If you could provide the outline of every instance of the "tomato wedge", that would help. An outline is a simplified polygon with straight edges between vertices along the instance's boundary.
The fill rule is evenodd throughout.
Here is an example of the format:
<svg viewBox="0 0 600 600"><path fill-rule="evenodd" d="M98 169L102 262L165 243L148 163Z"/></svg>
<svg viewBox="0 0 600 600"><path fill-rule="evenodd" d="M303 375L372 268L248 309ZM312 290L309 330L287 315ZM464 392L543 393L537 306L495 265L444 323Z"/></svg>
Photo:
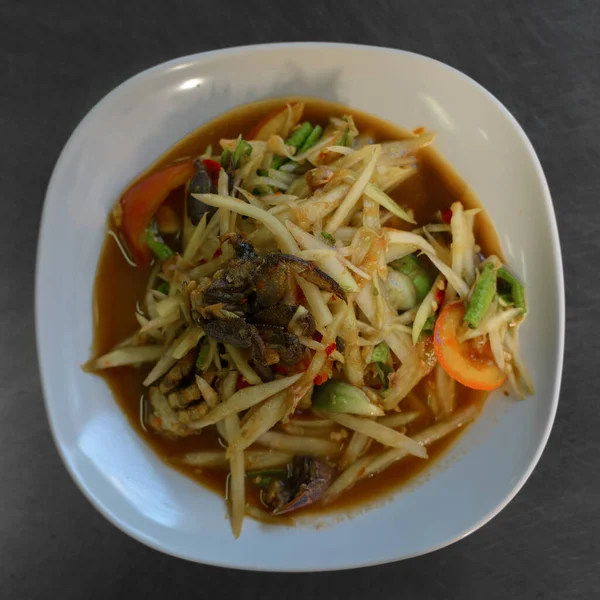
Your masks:
<svg viewBox="0 0 600 600"><path fill-rule="evenodd" d="M151 257L151 252L146 241L146 230L156 212L172 190L185 184L194 174L195 170L192 159L177 162L137 182L126 191L121 198L122 216L121 230L133 259L138 266L142 266L148 263Z"/></svg>
<svg viewBox="0 0 600 600"><path fill-rule="evenodd" d="M434 350L438 360L446 372L454 379L465 386L473 389L489 391L497 388L504 383L506 376L495 363L488 342L481 351L476 347L471 340L461 343L458 339L458 333L462 327L465 308L463 302L456 302L447 305L442 311L437 320L434 332Z"/></svg>

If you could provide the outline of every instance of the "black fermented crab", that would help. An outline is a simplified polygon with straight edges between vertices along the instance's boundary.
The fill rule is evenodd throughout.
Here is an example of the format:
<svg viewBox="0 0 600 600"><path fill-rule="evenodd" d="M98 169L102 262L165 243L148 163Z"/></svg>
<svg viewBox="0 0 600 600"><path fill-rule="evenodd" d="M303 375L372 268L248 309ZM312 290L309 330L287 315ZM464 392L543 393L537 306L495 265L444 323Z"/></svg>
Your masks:
<svg viewBox="0 0 600 600"><path fill-rule="evenodd" d="M262 500L271 510L273 515L282 515L305 507L318 501L330 486L333 478L333 468L326 462L316 458L304 456L295 456L291 465L291 472L289 477L281 479L272 479L262 496Z"/></svg>
<svg viewBox="0 0 600 600"><path fill-rule="evenodd" d="M204 329L207 335L220 342L251 350L252 358L263 380L273 377L268 366L276 361L290 367L302 358L303 348L296 335L313 335L315 328L314 320L308 311L302 308L296 317L299 306L281 304L289 286L290 269L306 280L346 301L345 293L338 283L312 263L289 254L273 253L258 255L251 243L242 239L238 234L228 234L220 240L232 242L236 256L216 273L212 281L201 289L196 289L190 294L191 312L194 321ZM286 330L294 317L294 333Z"/></svg>
<svg viewBox="0 0 600 600"><path fill-rule="evenodd" d="M272 307L281 303L289 286L290 269L307 281L314 284L322 290L332 293L344 301L348 301L345 292L336 281L317 267L314 263L289 254L275 252L258 255L250 242L243 240L239 234L227 234L221 238L222 243L228 240L234 248L236 257L228 262L226 267L217 272L212 282L203 292L204 305L223 303L226 309L244 314L250 309L254 312L264 308Z"/></svg>

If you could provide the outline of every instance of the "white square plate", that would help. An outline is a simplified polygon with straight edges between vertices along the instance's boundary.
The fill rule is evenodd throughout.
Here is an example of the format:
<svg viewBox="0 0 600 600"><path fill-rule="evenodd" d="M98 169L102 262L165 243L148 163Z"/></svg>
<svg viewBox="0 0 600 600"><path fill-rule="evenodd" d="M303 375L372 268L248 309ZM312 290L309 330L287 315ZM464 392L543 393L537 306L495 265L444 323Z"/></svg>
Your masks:
<svg viewBox="0 0 600 600"><path fill-rule="evenodd" d="M537 463L549 435L557 405L562 365L564 326L564 288L558 234L548 187L534 150L518 123L494 97L466 76L445 65L419 55L380 48L334 44L310 43L251 46L189 56L160 65L129 79L103 99L78 126L60 156L48 188L40 233L36 279L36 317L39 358L50 424L58 448L71 475L90 501L113 523L137 539L161 551L203 563L258 570L328 570L383 563L421 554L454 542L489 521L517 493ZM233 540L222 500L165 465L133 431L102 380L83 373L79 367L89 356L92 337L92 290L108 212L126 184L180 138L213 117L237 105L260 99L286 95L314 96L343 103L409 128L423 125L440 133L436 144L480 198L496 226L510 264L526 282L530 311L522 336L523 353L536 385L536 395L521 403L493 393L482 415L424 481L396 494L392 502L324 527L267 527L247 519L241 539Z"/></svg>

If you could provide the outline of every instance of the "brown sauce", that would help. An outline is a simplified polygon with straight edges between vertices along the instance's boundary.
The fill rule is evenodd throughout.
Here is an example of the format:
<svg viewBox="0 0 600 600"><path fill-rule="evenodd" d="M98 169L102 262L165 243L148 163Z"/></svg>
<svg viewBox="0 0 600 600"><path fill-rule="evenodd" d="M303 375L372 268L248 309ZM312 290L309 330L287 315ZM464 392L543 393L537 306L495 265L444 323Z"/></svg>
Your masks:
<svg viewBox="0 0 600 600"><path fill-rule="evenodd" d="M107 352L139 327L134 315L136 302L142 301L150 269L132 268L126 263L113 239L107 236L99 261L94 290L94 327L93 356L99 356ZM470 208L479 206L479 202L465 183L435 150L427 149L419 154L419 171L390 194L398 203L413 209L419 225L430 222L438 209L448 208L455 200ZM200 436L171 440L146 431L140 423L140 398L143 391L142 382L147 372L126 367L104 371L102 376L133 427L163 460L172 466L171 458L189 451L222 449L215 434L207 432ZM215 119L191 133L159 158L140 178L180 158L201 154L210 143L217 149L220 138L234 138L251 127L272 110L292 98L280 98L237 108ZM459 432L428 448L430 460L423 460L412 457L400 461L376 477L362 481L331 505L326 511L355 508L388 494L431 465L456 439ZM324 125L331 115L352 114L359 131L370 135L378 141L407 138L407 132L390 123L342 105L313 99L302 99L307 103L303 119ZM203 470L177 465L178 470L221 495L225 493L226 471ZM476 220L476 238L484 254L501 255L501 249L494 229L484 212ZM457 407L484 402L485 395L458 385ZM408 428L407 434L427 426L433 419L425 415ZM248 484L247 489L249 502L259 504L258 494ZM169 200L176 205L183 202L183 190L178 190ZM415 392L426 405L425 385L421 384ZM314 512L324 512L317 505Z"/></svg>

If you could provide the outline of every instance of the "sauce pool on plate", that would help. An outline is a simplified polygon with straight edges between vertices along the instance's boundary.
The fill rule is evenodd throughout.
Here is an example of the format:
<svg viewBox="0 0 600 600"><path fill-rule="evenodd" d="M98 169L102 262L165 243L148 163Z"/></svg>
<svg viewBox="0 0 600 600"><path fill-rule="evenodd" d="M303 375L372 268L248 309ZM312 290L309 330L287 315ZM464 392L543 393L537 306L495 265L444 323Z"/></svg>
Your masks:
<svg viewBox="0 0 600 600"><path fill-rule="evenodd" d="M93 356L103 355L140 327L134 315L136 303L143 301L152 266L134 268L125 261L115 241L107 236L100 257L94 289L94 331ZM150 368L119 367L100 372L132 426L163 460L197 482L221 494L225 494L227 470L201 469L178 464L170 459L184 453L205 450L223 451L218 435L212 429L203 431L202 435L173 439L158 435L142 423L140 399L145 390L142 383ZM479 207L477 198L443 158L431 147L418 152L418 171L389 194L399 205L411 209L418 225L431 223L438 211L447 211L453 203L459 201L467 208ZM201 155L209 145L219 149L219 140L236 138L240 132L248 131L276 107L299 99L286 98L260 102L235 109L198 128L162 155L137 181L184 157ZM325 508L317 505L305 510L316 512L355 508L388 494L431 465L431 461L409 456L376 476L360 481L350 490ZM342 105L313 99L301 99L306 103L303 120L325 126L329 116L351 114L361 136L367 136L376 142L404 139L410 134L387 122ZM413 390L403 404L403 410L419 410L423 415L406 427L407 436L435 422L429 406L429 392L434 382L432 373ZM481 212L475 224L476 241L484 255L502 256L495 232L486 215ZM458 384L455 404L457 408L485 402L485 393ZM454 441L463 429L428 447L429 459L439 457ZM180 217L184 211L185 191L183 186L170 193L167 203ZM246 502L261 506L259 491L251 485L246 484ZM407 230L414 226L398 221L392 226ZM373 442L370 452L380 448L379 443Z"/></svg>

